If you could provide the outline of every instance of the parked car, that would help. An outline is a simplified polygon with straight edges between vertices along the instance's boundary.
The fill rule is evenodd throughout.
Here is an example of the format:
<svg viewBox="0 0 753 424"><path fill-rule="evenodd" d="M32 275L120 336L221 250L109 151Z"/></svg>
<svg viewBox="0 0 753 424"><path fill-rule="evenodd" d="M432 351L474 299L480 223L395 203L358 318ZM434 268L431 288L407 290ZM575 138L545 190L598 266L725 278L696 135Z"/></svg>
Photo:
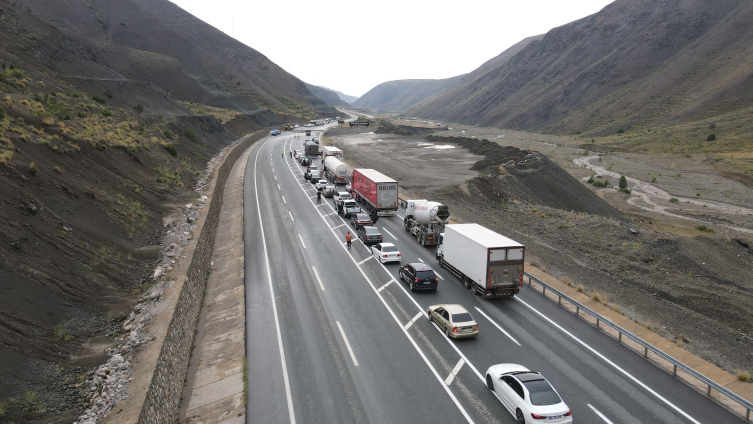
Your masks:
<svg viewBox="0 0 753 424"><path fill-rule="evenodd" d="M305 179L309 180L311 175L311 171L316 170L318 170L317 166L308 164L310 165L307 166L304 176L305 174Z"/></svg>
<svg viewBox="0 0 753 424"><path fill-rule="evenodd" d="M451 338L463 338L474 337L478 335L479 329L478 325L467 310L463 306L455 304L442 304L430 306L427 311L430 321L434 321L445 334Z"/></svg>
<svg viewBox="0 0 753 424"><path fill-rule="evenodd" d="M513 364L499 364L489 367L486 373L486 382L488 387L519 423L541 420L548 423L567 424L572 422L572 413L569 407L564 403L559 395L546 379L540 373L530 371L521 365Z"/></svg>
<svg viewBox="0 0 753 424"><path fill-rule="evenodd" d="M325 189L324 194L327 197L333 197L337 192L337 187L333 185L329 184L328 184Z"/></svg>
<svg viewBox="0 0 753 424"><path fill-rule="evenodd" d="M350 193L344 192L338 192L333 198L333 202L336 204L345 200L353 199Z"/></svg>
<svg viewBox="0 0 753 424"><path fill-rule="evenodd" d="M317 190L324 190L326 187L328 183L328 181L323 179L318 180L318 181L315 186L316 186Z"/></svg>
<svg viewBox="0 0 753 424"><path fill-rule="evenodd" d="M294 154L293 152L293 157L297 160L298 160L300 155L299 156L299 151L297 150L293 150Z"/></svg>
<svg viewBox="0 0 753 424"><path fill-rule="evenodd" d="M372 253L381 263L390 262L401 262L401 255L399 251L394 244L390 243L386 243L382 242L372 246Z"/></svg>
<svg viewBox="0 0 753 424"><path fill-rule="evenodd" d="M411 291L422 290L436 290L438 286L438 278L430 266L424 263L421 262L417 263L410 263L402 267L399 272L399 278L409 284Z"/></svg>
<svg viewBox="0 0 753 424"><path fill-rule="evenodd" d="M362 226L356 230L356 233L359 238L366 245L374 243L381 243L383 240L382 234L378 228L373 226Z"/></svg>
<svg viewBox="0 0 753 424"><path fill-rule="evenodd" d="M316 185L321 178L318 170L313 170L308 174L308 179L312 184Z"/></svg>
<svg viewBox="0 0 753 424"><path fill-rule="evenodd" d="M351 223L356 230L361 227L365 225L371 225L373 224L372 220L368 214L361 213L351 215Z"/></svg>

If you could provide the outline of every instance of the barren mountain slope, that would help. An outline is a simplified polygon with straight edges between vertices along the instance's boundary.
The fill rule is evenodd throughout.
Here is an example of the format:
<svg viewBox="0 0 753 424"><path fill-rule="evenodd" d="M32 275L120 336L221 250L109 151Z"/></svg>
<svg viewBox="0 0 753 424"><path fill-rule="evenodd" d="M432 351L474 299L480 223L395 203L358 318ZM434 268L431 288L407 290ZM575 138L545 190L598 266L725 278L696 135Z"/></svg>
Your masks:
<svg viewBox="0 0 753 424"><path fill-rule="evenodd" d="M378 85L362 96L352 104L356 107L364 107L374 110L397 111L402 111L414 106L431 97L451 87L461 80L463 75L450 78L437 80L402 80L388 81Z"/></svg>
<svg viewBox="0 0 753 424"><path fill-rule="evenodd" d="M337 106L338 107L350 106L347 102L343 101L337 93L331 90L321 87L305 83L306 88L313 94L324 101L328 105L333 107Z"/></svg>
<svg viewBox="0 0 753 424"><path fill-rule="evenodd" d="M550 31L539 41L532 42L512 58L475 79L465 81L434 99L407 111L405 115L499 127L541 130L560 133L589 132L594 135L607 134L635 125L648 126L705 118L748 107L753 99L753 76L749 72L753 63L753 3L739 0L674 0L659 2L644 0L617 0L598 13Z"/></svg>
<svg viewBox="0 0 753 424"><path fill-rule="evenodd" d="M304 83L281 68L260 53L194 17L168 0L67 0L63 2L55 0L21 0L20 4L55 27L77 38L83 37L94 55L112 71L105 75L89 75L88 71L64 70L75 75L147 81L153 82L177 99L239 110L248 113L268 108L277 114L310 117L322 115L334 116L334 110L307 90Z"/></svg>

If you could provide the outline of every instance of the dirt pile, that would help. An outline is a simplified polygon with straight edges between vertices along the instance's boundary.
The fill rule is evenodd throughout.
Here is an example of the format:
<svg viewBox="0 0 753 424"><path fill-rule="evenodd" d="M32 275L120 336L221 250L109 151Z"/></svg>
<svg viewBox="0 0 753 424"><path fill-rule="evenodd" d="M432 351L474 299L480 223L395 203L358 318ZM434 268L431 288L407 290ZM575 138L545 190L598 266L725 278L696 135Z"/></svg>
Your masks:
<svg viewBox="0 0 753 424"><path fill-rule="evenodd" d="M430 141L456 144L484 158L473 165L472 169L481 171L482 176L470 180L468 184L476 187L481 195L491 199L512 200L526 204L542 205L567 211L581 212L613 218L620 219L622 215L615 209L556 164L539 152L523 150L510 146L503 146L485 139L462 137L446 137L431 135L425 138Z"/></svg>
<svg viewBox="0 0 753 424"><path fill-rule="evenodd" d="M447 127L421 127L405 125L397 125L385 120L381 120L378 127L374 132L377 134L391 134L407 136L416 135L422 135L431 134L435 132L447 130Z"/></svg>

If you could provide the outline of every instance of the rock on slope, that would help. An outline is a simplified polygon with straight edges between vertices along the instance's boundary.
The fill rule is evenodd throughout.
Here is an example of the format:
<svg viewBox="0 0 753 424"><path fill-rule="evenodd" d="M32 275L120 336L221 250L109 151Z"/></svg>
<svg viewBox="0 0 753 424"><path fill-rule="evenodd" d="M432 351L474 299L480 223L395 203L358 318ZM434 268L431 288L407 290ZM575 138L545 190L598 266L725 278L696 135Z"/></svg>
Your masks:
<svg viewBox="0 0 753 424"><path fill-rule="evenodd" d="M540 41L534 41L504 63L487 70L479 77L459 84L436 98L407 111L406 115L489 126L566 133L589 131L595 135L608 133L637 124L647 126L702 118L748 107L753 99L753 77L750 72L753 62L753 3L741 0L675 0L659 2L647 0L617 0L598 13L549 31Z"/></svg>

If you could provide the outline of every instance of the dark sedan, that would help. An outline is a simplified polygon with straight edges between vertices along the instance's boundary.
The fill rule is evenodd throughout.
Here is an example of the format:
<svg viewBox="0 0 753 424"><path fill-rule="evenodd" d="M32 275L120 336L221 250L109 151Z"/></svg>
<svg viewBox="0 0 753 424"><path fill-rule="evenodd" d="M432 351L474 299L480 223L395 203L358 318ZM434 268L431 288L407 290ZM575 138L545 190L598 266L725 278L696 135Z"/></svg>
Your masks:
<svg viewBox="0 0 753 424"><path fill-rule="evenodd" d="M356 230L366 225L372 225L373 223L369 215L364 213L360 213L351 215L351 222Z"/></svg>
<svg viewBox="0 0 753 424"><path fill-rule="evenodd" d="M357 235L362 242L366 245L376 243L382 243L383 239L382 235L378 228L373 226L363 226L357 229Z"/></svg>
<svg viewBox="0 0 753 424"><path fill-rule="evenodd" d="M411 291L422 290L436 290L438 286L438 279L432 268L423 263L411 263L402 267L399 272L399 275L401 279L409 284Z"/></svg>

